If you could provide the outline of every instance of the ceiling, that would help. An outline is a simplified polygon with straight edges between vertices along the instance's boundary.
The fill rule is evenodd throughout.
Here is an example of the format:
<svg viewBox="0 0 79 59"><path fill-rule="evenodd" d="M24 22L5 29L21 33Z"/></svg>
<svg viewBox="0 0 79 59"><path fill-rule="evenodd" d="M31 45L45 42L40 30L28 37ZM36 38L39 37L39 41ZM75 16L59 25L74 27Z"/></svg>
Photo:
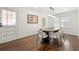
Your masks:
<svg viewBox="0 0 79 59"><path fill-rule="evenodd" d="M60 13L71 11L77 10L77 7L54 7L54 12L55 14ZM39 8L35 7L32 7L32 9L34 9L35 11L35 9L43 13L44 13L48 14L50 9L48 8L50 7L37 7Z"/></svg>
<svg viewBox="0 0 79 59"><path fill-rule="evenodd" d="M54 7L54 13L56 14L65 12L77 10L79 8L77 7ZM32 9L34 11L39 12L44 14L48 14L50 11L49 7L25 7L23 8L22 6L22 9ZM16 8L18 7L14 8L12 9L18 9ZM11 8L10 6L9 8ZM19 8L21 8L20 6Z"/></svg>

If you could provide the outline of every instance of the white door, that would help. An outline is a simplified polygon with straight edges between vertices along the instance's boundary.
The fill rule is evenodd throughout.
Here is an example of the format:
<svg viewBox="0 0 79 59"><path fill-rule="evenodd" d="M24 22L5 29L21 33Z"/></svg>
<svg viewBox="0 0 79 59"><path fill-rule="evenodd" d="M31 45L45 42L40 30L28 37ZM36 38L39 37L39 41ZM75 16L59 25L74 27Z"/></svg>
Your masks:
<svg viewBox="0 0 79 59"><path fill-rule="evenodd" d="M0 20L1 18L0 23L0 44L3 43L14 40L17 38L17 32L16 19L16 12L11 10L2 9L1 12L1 16Z"/></svg>

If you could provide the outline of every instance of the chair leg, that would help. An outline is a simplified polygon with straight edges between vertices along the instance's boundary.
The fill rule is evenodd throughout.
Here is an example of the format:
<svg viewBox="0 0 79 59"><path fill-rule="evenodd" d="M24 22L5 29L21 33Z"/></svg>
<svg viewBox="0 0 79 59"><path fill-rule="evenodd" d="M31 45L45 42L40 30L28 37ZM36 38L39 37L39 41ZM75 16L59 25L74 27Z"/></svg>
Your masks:
<svg viewBox="0 0 79 59"><path fill-rule="evenodd" d="M65 42L65 36L66 35L62 34L62 38Z"/></svg>
<svg viewBox="0 0 79 59"><path fill-rule="evenodd" d="M38 49L38 42L39 38L37 34L36 45Z"/></svg>
<svg viewBox="0 0 79 59"><path fill-rule="evenodd" d="M58 38L54 38L54 43L55 47L59 47L59 42Z"/></svg>
<svg viewBox="0 0 79 59"><path fill-rule="evenodd" d="M40 43L40 39L43 39L38 37L40 36L37 36L36 45L38 49L41 42Z"/></svg>

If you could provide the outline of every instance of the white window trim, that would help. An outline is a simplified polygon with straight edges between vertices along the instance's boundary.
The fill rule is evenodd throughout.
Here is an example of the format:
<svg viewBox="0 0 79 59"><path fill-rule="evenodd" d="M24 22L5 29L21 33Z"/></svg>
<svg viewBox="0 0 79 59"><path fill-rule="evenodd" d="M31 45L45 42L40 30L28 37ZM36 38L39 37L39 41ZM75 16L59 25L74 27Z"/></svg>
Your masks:
<svg viewBox="0 0 79 59"><path fill-rule="evenodd" d="M17 25L17 12L14 10L7 8L2 7L0 12L1 12L0 16L1 14L0 20L1 18L1 23L2 21L2 10L6 10L11 11L16 13L16 24L14 25L4 25L3 27L15 26Z"/></svg>
<svg viewBox="0 0 79 59"><path fill-rule="evenodd" d="M69 26L65 27L61 27L61 23L63 23L61 21L62 17L67 17L69 16L63 16L59 17L58 17L60 21L59 22L55 22L54 20L54 26L55 28L55 23L59 23L59 27L65 29L69 29Z"/></svg>

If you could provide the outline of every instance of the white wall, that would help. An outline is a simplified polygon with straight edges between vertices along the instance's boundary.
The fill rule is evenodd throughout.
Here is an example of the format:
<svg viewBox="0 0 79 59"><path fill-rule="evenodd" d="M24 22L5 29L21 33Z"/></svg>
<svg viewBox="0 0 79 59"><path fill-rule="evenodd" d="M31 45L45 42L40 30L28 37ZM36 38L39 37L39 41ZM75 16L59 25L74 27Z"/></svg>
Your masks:
<svg viewBox="0 0 79 59"><path fill-rule="evenodd" d="M17 12L17 32L18 33L17 36L18 36L18 38L22 38L22 37L25 37L30 35L33 35L37 33L37 31L42 27L42 18L46 18L46 15L41 12L39 10L37 10L36 9L32 7L32 8L31 7L15 7L15 8L12 8L12 7L8 8L8 9L15 10ZM27 23L27 14L37 15L38 16L38 23L37 24L29 24ZM47 19L46 19L47 22ZM6 8L7 9L7 8ZM46 26L47 26L47 25Z"/></svg>
<svg viewBox="0 0 79 59"><path fill-rule="evenodd" d="M40 10L36 10L32 8L34 7L30 8L25 7L27 8L17 7L12 8L14 7L8 7L6 8L2 8L4 9L8 9L16 11L17 15L17 21L16 19L17 23L16 21L17 25L16 23L17 29L17 38L27 37L25 36L27 36L36 34L40 27L41 29L42 26L42 18L47 18L45 17L47 16L42 13L38 11ZM27 14L37 15L38 17L38 23L36 24L28 24L27 21ZM1 37L0 39L0 43L3 43L14 40L16 39L9 39L1 40ZM47 21L47 19L45 20ZM0 7L0 9L1 9L1 8ZM46 22L46 23L47 23L48 22ZM47 26L47 25L46 24L46 26Z"/></svg>
<svg viewBox="0 0 79 59"><path fill-rule="evenodd" d="M37 10L33 10L29 8L18 8L18 38L24 37L27 36L36 34L40 27L41 29L42 25L42 18L46 16L41 13L37 11L39 10L35 11ZM36 24L28 24L27 21L27 14L31 14L39 16L38 17L38 23Z"/></svg>
<svg viewBox="0 0 79 59"><path fill-rule="evenodd" d="M55 15L58 17L66 16L69 17L69 30L65 31L67 34L76 35L78 35L78 10L73 11L67 12L66 12Z"/></svg>

